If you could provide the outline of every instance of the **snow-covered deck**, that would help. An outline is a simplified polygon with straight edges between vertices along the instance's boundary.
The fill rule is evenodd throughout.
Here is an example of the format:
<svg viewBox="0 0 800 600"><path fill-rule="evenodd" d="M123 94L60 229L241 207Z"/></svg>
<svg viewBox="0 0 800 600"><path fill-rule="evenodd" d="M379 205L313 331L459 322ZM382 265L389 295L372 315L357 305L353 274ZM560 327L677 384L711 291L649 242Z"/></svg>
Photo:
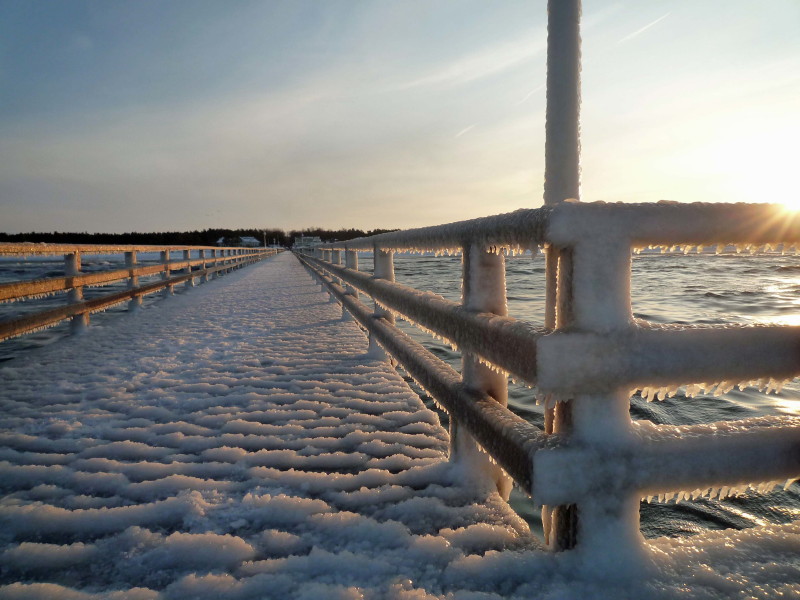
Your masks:
<svg viewBox="0 0 800 600"><path fill-rule="evenodd" d="M367 356L367 338L315 284L293 255L286 253L102 326L0 366L0 486L5 494L0 510L0 598L326 598L447 599L614 597L744 597L800 594L800 526L711 534L699 545L686 541L657 540L636 565L620 565L619 573L594 572L590 559L577 552L554 554L541 550L525 525L494 491L480 488L446 459L448 440L438 421L388 363Z"/></svg>

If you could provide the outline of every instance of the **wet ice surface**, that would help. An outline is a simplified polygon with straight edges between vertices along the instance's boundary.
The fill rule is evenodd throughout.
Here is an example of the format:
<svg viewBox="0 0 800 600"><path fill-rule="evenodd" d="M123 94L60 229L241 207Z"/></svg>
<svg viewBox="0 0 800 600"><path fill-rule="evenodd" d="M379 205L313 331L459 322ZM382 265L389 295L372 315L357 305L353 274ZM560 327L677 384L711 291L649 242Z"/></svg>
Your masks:
<svg viewBox="0 0 800 600"><path fill-rule="evenodd" d="M0 596L10 598L324 598L468 599L605 597L609 598L674 597L680 590L700 599L800 593L797 553L800 548L800 526L774 524L768 532L722 532L704 541L659 539L643 556L650 569L598 573L593 560L603 548L554 556L540 549L525 525L496 495L469 484L445 459L448 438L435 417L388 364L366 358L367 340L352 322L346 322L291 255L286 254L88 330L84 335L32 351L0 365L0 483L4 496L0 508Z"/></svg>

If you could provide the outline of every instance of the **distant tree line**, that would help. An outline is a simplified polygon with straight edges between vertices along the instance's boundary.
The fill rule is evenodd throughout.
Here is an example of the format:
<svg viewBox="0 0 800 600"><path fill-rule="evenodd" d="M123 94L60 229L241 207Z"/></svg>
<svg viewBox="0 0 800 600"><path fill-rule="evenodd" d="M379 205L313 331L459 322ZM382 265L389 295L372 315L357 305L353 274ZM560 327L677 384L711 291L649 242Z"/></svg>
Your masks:
<svg viewBox="0 0 800 600"><path fill-rule="evenodd" d="M276 243L290 248L296 236L318 236L324 241L347 240L396 230L377 229L367 231L351 228L347 229L329 230L315 227L299 230L292 230L288 232L278 229L210 229L181 232L133 232L117 234L111 233L67 232L33 232L14 234L0 232L0 242L64 243L87 244L125 244L148 245L199 245L208 246L215 245L219 239L223 238L233 246L240 237L251 236L263 242L266 233L266 241L268 245Z"/></svg>

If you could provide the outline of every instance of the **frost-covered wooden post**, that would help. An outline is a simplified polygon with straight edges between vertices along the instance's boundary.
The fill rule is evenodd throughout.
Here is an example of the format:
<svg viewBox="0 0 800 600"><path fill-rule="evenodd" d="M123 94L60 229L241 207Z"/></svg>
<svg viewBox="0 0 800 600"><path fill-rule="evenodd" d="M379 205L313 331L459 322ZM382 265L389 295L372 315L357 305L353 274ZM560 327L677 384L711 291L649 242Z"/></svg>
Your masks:
<svg viewBox="0 0 800 600"><path fill-rule="evenodd" d="M471 312L492 313L503 316L507 315L505 272L505 261L502 252L491 253L476 244L468 244L463 247L462 262L462 303L465 309ZM471 477L494 485L504 499L508 499L512 486L512 479L478 447L477 442L455 419L450 419L450 455L452 460L463 465ZM507 376L497 372L482 364L474 354L464 351L462 359L462 376L465 387L486 393L503 406L507 406L508 390Z"/></svg>
<svg viewBox="0 0 800 600"><path fill-rule="evenodd" d="M183 260L189 263L191 260L191 250L183 250ZM190 277L185 283L185 287L189 288L190 287L194 287L194 278ZM185 274L192 274L192 268L191 264L187 264L184 270Z"/></svg>
<svg viewBox="0 0 800 600"><path fill-rule="evenodd" d="M166 280L170 279L171 270L169 265L170 257L170 250L163 250L160 254L161 262L163 266L162 279ZM167 285L162 293L165 297L174 294L173 285Z"/></svg>
<svg viewBox="0 0 800 600"><path fill-rule="evenodd" d="M633 321L630 298L631 251L629 241L624 238L609 239L606 235L603 240L595 239L577 240L572 257L572 325L576 330L607 335L630 328ZM619 560L629 563L637 558L642 541L639 525L639 497L635 492L623 495L599 493L578 504L577 527L577 545L604 549L602 560L610 565ZM617 387L609 391L576 395L571 401L571 436L574 443L586 446L595 446L604 453L630 442L632 435L630 412L630 401L627 387Z"/></svg>
<svg viewBox="0 0 800 600"><path fill-rule="evenodd" d="M356 250L350 250L345 247L345 268L358 271L359 267L358 254ZM346 287L346 293L355 297L358 298L359 294L358 290L354 287L348 284ZM342 314L342 318L345 322L353 319L353 318L349 311L343 307Z"/></svg>
<svg viewBox="0 0 800 600"><path fill-rule="evenodd" d="M580 32L581 0L548 0L547 83L544 202L548 205L554 205L569 199L580 200L580 90L581 48ZM546 303L545 326L551 329L569 324L571 320L571 302L573 297L570 283L572 271L572 258L570 249L549 245L546 251ZM576 539L578 515L574 506L543 508L544 529L551 534L550 545L556 549L573 548ZM571 418L571 406L566 400L555 397L546 406L545 427L547 433L569 433Z"/></svg>
<svg viewBox="0 0 800 600"><path fill-rule="evenodd" d="M125 265L130 271L128 281L128 288L132 289L137 287L139 283L139 278L134 272L138 262L137 253L136 251L125 252ZM136 295L128 302L128 309L132 311L138 309L142 304L142 295Z"/></svg>
<svg viewBox="0 0 800 600"><path fill-rule="evenodd" d="M204 272L208 268L208 264L206 260L207 256L207 250L202 248L199 252L199 258L203 261L201 267ZM209 276L206 271L201 278L201 283L207 283L209 280Z"/></svg>
<svg viewBox="0 0 800 600"><path fill-rule="evenodd" d="M342 262L341 251L337 249L332 251L331 256L331 260L332 264L337 266L341 266ZM342 282L340 278L334 276L332 280L341 286Z"/></svg>
<svg viewBox="0 0 800 600"><path fill-rule="evenodd" d="M72 278L79 276L81 271L81 257L80 252L76 252L65 255L65 277ZM89 325L89 313L85 312L73 316L71 320L71 331L74 333L82 332ZM80 303L83 299L83 286L73 284L75 280L71 280L67 282L71 288L68 293L67 299L70 304Z"/></svg>
<svg viewBox="0 0 800 600"><path fill-rule="evenodd" d="M393 251L380 249L377 245L373 245L373 278L385 280L391 282L395 282L395 277L393 259ZM373 317L384 319L390 323L394 323L395 319L391 312L385 309L375 300ZM378 356L385 356L383 349L379 346L373 334L370 331L369 338L369 353Z"/></svg>
<svg viewBox="0 0 800 600"><path fill-rule="evenodd" d="M330 264L332 261L332 251L329 249L323 249L323 260ZM329 303L333 304L337 303L336 298L333 293L329 291ZM336 278L332 278L335 283Z"/></svg>
<svg viewBox="0 0 800 600"><path fill-rule="evenodd" d="M346 249L345 254L345 268L350 269L357 271L359 270L359 264L358 255L357 251L353 250ZM347 285L346 289L346 293L350 294L357 298L359 297L359 293L357 289L351 285Z"/></svg>

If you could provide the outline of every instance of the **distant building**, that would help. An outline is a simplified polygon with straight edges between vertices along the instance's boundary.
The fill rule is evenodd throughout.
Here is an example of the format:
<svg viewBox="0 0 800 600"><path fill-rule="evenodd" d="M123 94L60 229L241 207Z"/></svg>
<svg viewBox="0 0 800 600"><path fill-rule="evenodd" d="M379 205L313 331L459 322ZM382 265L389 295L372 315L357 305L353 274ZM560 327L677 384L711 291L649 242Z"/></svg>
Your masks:
<svg viewBox="0 0 800 600"><path fill-rule="evenodd" d="M259 247L263 243L256 238L251 236L244 236L240 238L240 246L245 247Z"/></svg>
<svg viewBox="0 0 800 600"><path fill-rule="evenodd" d="M323 243L319 236L304 236L303 235L294 238L294 242L293 247L297 249L302 248L306 248L315 246Z"/></svg>
<svg viewBox="0 0 800 600"><path fill-rule="evenodd" d="M217 240L216 245L218 246L233 247L260 247L263 243L256 238L251 236L245 236L241 237L222 237Z"/></svg>

